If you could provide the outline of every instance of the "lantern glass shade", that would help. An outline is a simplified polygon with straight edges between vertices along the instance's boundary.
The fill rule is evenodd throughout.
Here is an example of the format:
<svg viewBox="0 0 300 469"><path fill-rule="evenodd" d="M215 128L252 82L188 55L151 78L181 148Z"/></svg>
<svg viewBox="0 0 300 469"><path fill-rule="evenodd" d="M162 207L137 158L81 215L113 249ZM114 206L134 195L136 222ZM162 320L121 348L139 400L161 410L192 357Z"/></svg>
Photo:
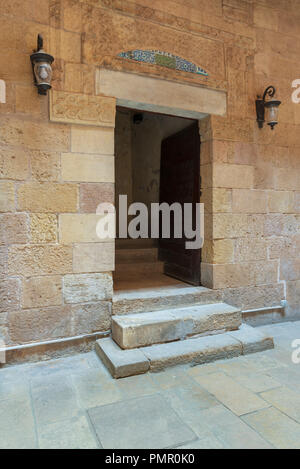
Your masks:
<svg viewBox="0 0 300 469"><path fill-rule="evenodd" d="M36 62L34 66L34 72L36 80L37 85L40 86L42 85L45 89L50 89L51 87L52 71L51 65L49 63L45 62Z"/></svg>
<svg viewBox="0 0 300 469"><path fill-rule="evenodd" d="M268 125L273 129L278 123L279 105L280 107L281 101L271 100L265 103L266 119Z"/></svg>

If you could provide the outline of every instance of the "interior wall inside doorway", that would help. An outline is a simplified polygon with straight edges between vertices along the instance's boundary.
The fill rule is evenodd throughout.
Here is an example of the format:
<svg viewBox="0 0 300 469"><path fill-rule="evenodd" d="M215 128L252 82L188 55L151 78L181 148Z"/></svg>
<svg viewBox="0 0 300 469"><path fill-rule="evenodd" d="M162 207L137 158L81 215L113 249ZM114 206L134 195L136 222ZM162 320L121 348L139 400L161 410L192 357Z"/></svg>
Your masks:
<svg viewBox="0 0 300 469"><path fill-rule="evenodd" d="M117 108L115 142L116 148L116 204L118 209L118 200L119 194L128 194L128 204L135 202L141 202L145 204L150 208L151 203L159 202L160 176L161 143L166 138L178 132L191 125L192 121L187 119L176 117L142 112L143 120L138 124L134 123L134 115L139 112L122 108Z"/></svg>

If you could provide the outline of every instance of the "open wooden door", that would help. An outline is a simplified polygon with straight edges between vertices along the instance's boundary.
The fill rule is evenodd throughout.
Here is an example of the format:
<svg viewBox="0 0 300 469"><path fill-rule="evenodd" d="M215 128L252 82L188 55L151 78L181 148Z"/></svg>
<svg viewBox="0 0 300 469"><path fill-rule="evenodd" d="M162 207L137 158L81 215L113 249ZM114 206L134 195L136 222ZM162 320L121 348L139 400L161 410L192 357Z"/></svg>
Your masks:
<svg viewBox="0 0 300 469"><path fill-rule="evenodd" d="M160 203L166 202L170 205L177 202L182 205L185 203L193 203L196 210L196 203L200 203L200 138L198 121L182 131L162 141L161 160L160 187ZM187 240L184 236L182 239L175 239L174 234L174 222L171 216L171 239L159 239L159 259L165 262L165 274L169 275L185 282L195 285L201 285L201 249L193 250L186 249L185 244Z"/></svg>

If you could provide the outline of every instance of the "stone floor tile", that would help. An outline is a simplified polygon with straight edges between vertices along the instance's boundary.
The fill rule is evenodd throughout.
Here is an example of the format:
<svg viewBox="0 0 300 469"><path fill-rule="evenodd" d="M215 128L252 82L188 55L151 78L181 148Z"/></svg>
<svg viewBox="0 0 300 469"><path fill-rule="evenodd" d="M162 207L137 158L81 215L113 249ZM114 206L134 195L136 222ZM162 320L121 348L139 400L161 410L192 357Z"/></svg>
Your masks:
<svg viewBox="0 0 300 469"><path fill-rule="evenodd" d="M162 393L167 400L175 411L182 417L191 412L196 412L216 406L218 403L215 397L199 386L193 384L192 386L183 386L167 389L169 390L162 391Z"/></svg>
<svg viewBox="0 0 300 469"><path fill-rule="evenodd" d="M76 397L76 394L69 377L63 377L59 374L58 376L53 376L40 378L36 378L31 381L31 391L35 415L38 426L52 423L72 418L78 414L79 408Z"/></svg>
<svg viewBox="0 0 300 469"><path fill-rule="evenodd" d="M279 367L281 368L276 368L268 371L268 375L280 382L282 386L285 386L297 392L299 392L300 388L300 366L299 368L293 367Z"/></svg>
<svg viewBox="0 0 300 469"><path fill-rule="evenodd" d="M266 440L270 442L274 446L279 449L300 449L300 425L296 422L276 409L271 407L243 417L242 419L262 436Z"/></svg>
<svg viewBox="0 0 300 469"><path fill-rule="evenodd" d="M265 392L261 393L261 397L273 406L282 412L300 423L300 394L285 387L282 387Z"/></svg>
<svg viewBox="0 0 300 469"><path fill-rule="evenodd" d="M208 433L205 437L195 441L179 447L176 448L178 449L225 449L224 445L212 434Z"/></svg>
<svg viewBox="0 0 300 469"><path fill-rule="evenodd" d="M0 449L33 449L37 448L37 442L32 409L27 399L21 400L12 399L6 401L4 400L0 402Z"/></svg>
<svg viewBox="0 0 300 469"><path fill-rule="evenodd" d="M122 394L117 385L116 380L108 380L99 370L88 370L87 372L79 374L72 375L72 380L76 393L79 406L86 409L113 403L122 399Z"/></svg>
<svg viewBox="0 0 300 469"><path fill-rule="evenodd" d="M130 399L136 397L144 396L154 394L158 392L159 388L151 378L148 373L147 375L140 375L122 379L116 381L116 386L121 393L123 399Z"/></svg>
<svg viewBox="0 0 300 469"><path fill-rule="evenodd" d="M268 405L265 401L239 384L231 378L222 373L217 373L209 375L196 377L195 380L205 389L212 394L227 407L239 416L245 414L267 407Z"/></svg>
<svg viewBox="0 0 300 469"><path fill-rule="evenodd" d="M152 449L167 448L182 445L196 440L196 436L192 430L183 422L179 418L174 411L166 401L160 394L119 402L111 405L94 408L89 410L89 416L97 434L99 440L104 448L115 449Z"/></svg>
<svg viewBox="0 0 300 469"><path fill-rule="evenodd" d="M239 384L248 389L254 393L260 393L272 389L276 388L281 387L281 383L273 378L264 373L253 373L249 372L248 374L246 373L233 377Z"/></svg>
<svg viewBox="0 0 300 469"><path fill-rule="evenodd" d="M240 421L232 425L220 425L215 428L214 433L218 440L222 442L222 443L226 449L272 449L272 446L266 441L255 431L242 421Z"/></svg>
<svg viewBox="0 0 300 469"><path fill-rule="evenodd" d="M154 383L161 389L166 389L188 385L193 385L193 380L189 373L189 369L184 368L180 367L172 367L161 372L155 373L151 373L151 377Z"/></svg>
<svg viewBox="0 0 300 469"><path fill-rule="evenodd" d="M95 435L91 428L87 418L84 414L69 420L54 423L47 425L41 427L38 434L39 444L40 449L96 449L101 447L99 444Z"/></svg>
<svg viewBox="0 0 300 469"><path fill-rule="evenodd" d="M220 371L219 362L215 362L217 363L206 364L194 366L190 368L187 370L187 374L192 377L195 376L203 375L218 372Z"/></svg>

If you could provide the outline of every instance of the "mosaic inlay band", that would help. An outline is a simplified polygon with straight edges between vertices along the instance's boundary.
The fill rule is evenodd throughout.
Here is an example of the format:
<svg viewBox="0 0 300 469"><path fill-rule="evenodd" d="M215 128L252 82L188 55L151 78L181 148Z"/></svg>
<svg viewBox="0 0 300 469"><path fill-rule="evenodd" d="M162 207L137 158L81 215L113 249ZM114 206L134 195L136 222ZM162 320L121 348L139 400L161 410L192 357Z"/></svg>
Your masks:
<svg viewBox="0 0 300 469"><path fill-rule="evenodd" d="M191 62L188 61L178 56L173 55L173 54L156 50L130 50L132 51L123 52L117 55L119 57L139 62L149 63L150 64L162 66L172 69L196 74L206 76L208 76L208 74L205 70Z"/></svg>

